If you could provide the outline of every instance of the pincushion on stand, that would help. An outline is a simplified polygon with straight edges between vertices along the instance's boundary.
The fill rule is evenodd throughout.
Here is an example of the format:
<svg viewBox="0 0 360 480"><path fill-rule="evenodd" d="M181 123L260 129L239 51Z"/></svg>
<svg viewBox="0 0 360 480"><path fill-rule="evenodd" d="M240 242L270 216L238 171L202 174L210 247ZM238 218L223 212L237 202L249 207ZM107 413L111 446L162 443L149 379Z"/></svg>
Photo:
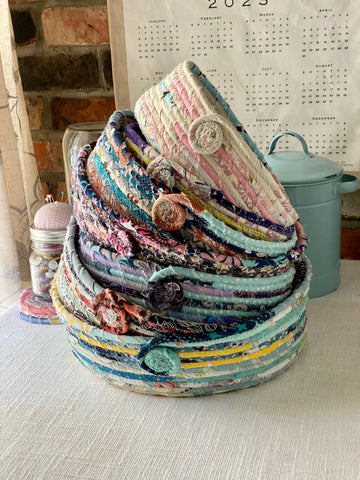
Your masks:
<svg viewBox="0 0 360 480"><path fill-rule="evenodd" d="M30 228L30 236L32 243L32 252L29 259L31 275L32 286L25 289L20 296L19 302L20 318L31 323L46 324L51 324L62 323L54 308L50 294L50 288L58 267L63 249L63 243L65 238L66 230L72 215L72 207L66 203L50 201L39 209L34 216L34 228Z"/></svg>

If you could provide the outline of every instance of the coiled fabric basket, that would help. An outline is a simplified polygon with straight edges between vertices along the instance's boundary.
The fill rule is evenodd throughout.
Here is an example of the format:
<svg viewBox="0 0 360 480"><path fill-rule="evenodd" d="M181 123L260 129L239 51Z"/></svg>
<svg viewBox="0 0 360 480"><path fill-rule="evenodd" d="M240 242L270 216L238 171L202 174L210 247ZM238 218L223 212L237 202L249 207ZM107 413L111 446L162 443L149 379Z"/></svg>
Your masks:
<svg viewBox="0 0 360 480"><path fill-rule="evenodd" d="M291 225L297 220L297 215L280 183L268 167L262 156L244 128L219 93L193 62L185 62L179 65L158 84L146 91L137 101L134 112L142 131L148 142L166 157L175 159L187 170L205 180L207 184L221 190L228 200L269 220L285 225Z"/></svg>
<svg viewBox="0 0 360 480"><path fill-rule="evenodd" d="M117 335L91 324L79 316L76 311L72 313L61 301L56 280L52 288L52 298L58 313L66 325L68 337L74 354L84 366L107 380L121 387L142 393L170 396L192 396L219 393L252 386L269 380L280 373L292 363L305 344L306 338L306 308L311 274L308 260L304 258L296 267L299 273L299 284L289 297L269 312L270 317L265 320L260 315L223 332L213 332L191 335L167 335L154 337L129 335Z"/></svg>
<svg viewBox="0 0 360 480"><path fill-rule="evenodd" d="M168 268L151 271L149 265L140 260L120 258L117 263L115 254L109 258L108 266L98 262L101 253L110 251L91 244L85 257L80 251L84 248L84 235L78 238L79 230L74 220L69 226L62 261L59 267L57 277L60 296L71 311L76 308L85 319L115 333L125 333L129 331L142 334L171 333L198 333L219 330L226 330L232 325L245 322L261 314L263 319L271 318L270 309L287 298L298 283L299 273L293 264L286 272L274 277L248 278L200 273L192 269L172 269L172 275L167 276ZM115 313L113 322L107 321L112 309Z"/></svg>

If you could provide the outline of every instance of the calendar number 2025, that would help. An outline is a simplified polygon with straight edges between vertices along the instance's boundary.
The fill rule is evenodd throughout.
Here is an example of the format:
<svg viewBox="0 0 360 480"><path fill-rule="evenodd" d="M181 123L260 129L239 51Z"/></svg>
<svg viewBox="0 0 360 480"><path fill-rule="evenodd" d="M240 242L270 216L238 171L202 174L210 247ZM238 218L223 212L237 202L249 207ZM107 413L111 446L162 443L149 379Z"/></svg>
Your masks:
<svg viewBox="0 0 360 480"><path fill-rule="evenodd" d="M217 8L219 7L217 6L222 4L229 8L233 7L236 4L240 4L240 6L245 7L249 7L253 4L256 3L259 5L264 6L268 5L268 0L260 0L256 1L252 0L242 0L238 1L234 0L208 0L209 5L208 8L210 9Z"/></svg>

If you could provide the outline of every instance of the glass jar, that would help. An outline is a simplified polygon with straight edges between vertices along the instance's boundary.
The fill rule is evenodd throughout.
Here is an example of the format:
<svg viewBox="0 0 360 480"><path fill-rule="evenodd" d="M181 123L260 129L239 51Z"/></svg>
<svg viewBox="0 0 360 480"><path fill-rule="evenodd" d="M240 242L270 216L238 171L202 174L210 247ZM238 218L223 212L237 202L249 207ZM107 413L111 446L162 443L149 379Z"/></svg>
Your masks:
<svg viewBox="0 0 360 480"><path fill-rule="evenodd" d="M77 160L79 150L84 146L98 139L105 127L107 122L105 121L94 121L92 122L87 122L72 124L68 125L65 131L62 142L62 148L63 152L67 199L71 204L71 194L72 190L71 183L71 172Z"/></svg>
<svg viewBox="0 0 360 480"><path fill-rule="evenodd" d="M45 298L50 299L50 290L51 284L57 270L63 249L63 245L66 233L66 230L49 231L30 228L30 234L32 250L29 260L32 284L32 288L35 295Z"/></svg>

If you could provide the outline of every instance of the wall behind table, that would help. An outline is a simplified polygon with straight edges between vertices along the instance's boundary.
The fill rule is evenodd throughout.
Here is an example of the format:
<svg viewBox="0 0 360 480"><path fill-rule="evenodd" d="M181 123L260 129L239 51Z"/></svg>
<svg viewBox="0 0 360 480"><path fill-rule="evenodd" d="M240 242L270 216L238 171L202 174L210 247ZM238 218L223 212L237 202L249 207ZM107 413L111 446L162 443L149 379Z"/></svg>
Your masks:
<svg viewBox="0 0 360 480"><path fill-rule="evenodd" d="M89 121L106 120L115 108L106 0L9 0L14 28L20 72L26 99L36 158L43 186L44 193L52 193L59 198L65 184L61 142L64 131L68 124ZM343 195L342 258L360 259L360 191L354 194Z"/></svg>
<svg viewBox="0 0 360 480"><path fill-rule="evenodd" d="M30 123L36 158L44 193L53 193L58 199L65 188L61 140L68 124L90 121L106 120L115 108L112 78L107 9L106 0L53 0L27 1L9 0L20 70Z"/></svg>

